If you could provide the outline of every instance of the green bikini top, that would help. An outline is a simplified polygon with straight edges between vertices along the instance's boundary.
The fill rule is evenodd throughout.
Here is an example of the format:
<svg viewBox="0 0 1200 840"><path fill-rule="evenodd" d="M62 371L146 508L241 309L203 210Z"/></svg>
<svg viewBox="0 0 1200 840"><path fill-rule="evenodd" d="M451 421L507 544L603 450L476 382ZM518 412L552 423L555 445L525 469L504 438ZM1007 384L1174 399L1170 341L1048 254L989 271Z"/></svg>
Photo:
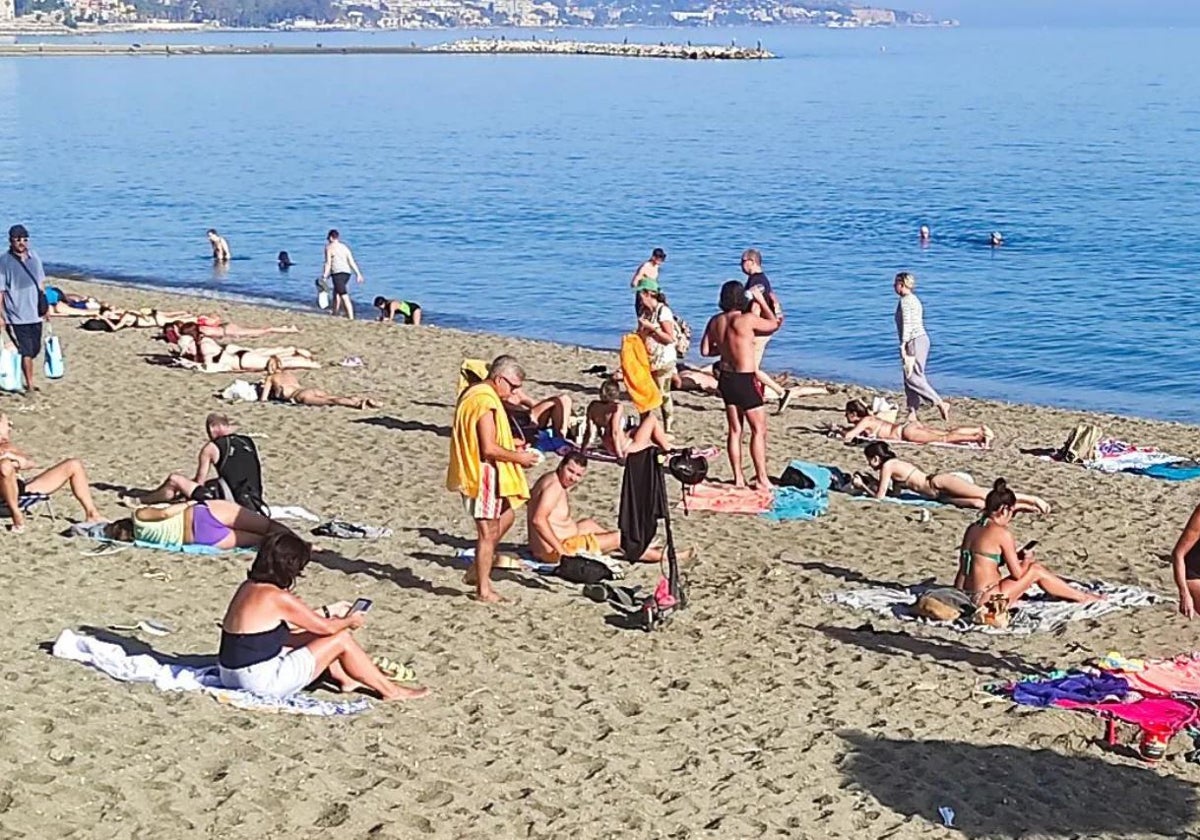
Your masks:
<svg viewBox="0 0 1200 840"><path fill-rule="evenodd" d="M962 547L960 550L959 560L963 575L970 575L973 563L975 558L980 557L987 559L993 562L998 566L1003 565L1004 562L1002 553L990 553L975 551ZM987 519L985 517L977 520L976 525L982 525L986 523Z"/></svg>

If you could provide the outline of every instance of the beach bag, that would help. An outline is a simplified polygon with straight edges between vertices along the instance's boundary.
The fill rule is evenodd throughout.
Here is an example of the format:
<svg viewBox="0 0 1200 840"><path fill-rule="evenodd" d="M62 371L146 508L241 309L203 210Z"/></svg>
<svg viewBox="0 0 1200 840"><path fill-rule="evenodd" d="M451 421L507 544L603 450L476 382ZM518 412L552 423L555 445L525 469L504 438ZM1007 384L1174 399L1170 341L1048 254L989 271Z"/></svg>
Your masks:
<svg viewBox="0 0 1200 840"><path fill-rule="evenodd" d="M965 611L973 610L972 606L964 594L958 590L951 588L940 588L931 590L921 595L917 600L912 609L913 613L920 617L939 622L951 622L960 619Z"/></svg>
<svg viewBox="0 0 1200 840"><path fill-rule="evenodd" d="M20 357L16 349L4 342L0 350L0 390L14 392L21 391L23 380Z"/></svg>
<svg viewBox="0 0 1200 840"><path fill-rule="evenodd" d="M675 321L676 325L676 329L675 348L678 359L684 359L687 355L690 349L692 337L692 330L689 324L681 318L676 317Z"/></svg>
<svg viewBox="0 0 1200 840"><path fill-rule="evenodd" d="M619 566L615 566L599 558L583 556L567 556L561 558L555 571L556 576L570 582L584 584L593 584L622 577Z"/></svg>
<svg viewBox="0 0 1200 840"><path fill-rule="evenodd" d="M1071 431L1058 454L1058 459L1070 463L1082 463L1095 460L1097 456L1097 448L1102 438L1102 430L1098 426L1091 424L1079 424Z"/></svg>
<svg viewBox="0 0 1200 840"><path fill-rule="evenodd" d="M59 337L51 332L46 338L44 344L44 363L43 367L45 376L49 379L61 379L65 374L65 360Z"/></svg>
<svg viewBox="0 0 1200 840"><path fill-rule="evenodd" d="M318 290L317 301L320 309L328 309L330 305L330 299L327 285L322 278L318 278L316 282L316 286Z"/></svg>

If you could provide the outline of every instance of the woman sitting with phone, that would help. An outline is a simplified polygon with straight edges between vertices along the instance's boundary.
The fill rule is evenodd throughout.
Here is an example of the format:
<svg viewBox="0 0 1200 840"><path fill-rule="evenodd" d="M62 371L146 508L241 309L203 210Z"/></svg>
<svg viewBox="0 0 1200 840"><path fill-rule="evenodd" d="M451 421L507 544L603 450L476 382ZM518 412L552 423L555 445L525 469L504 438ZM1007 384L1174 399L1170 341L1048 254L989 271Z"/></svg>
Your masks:
<svg viewBox="0 0 1200 840"><path fill-rule="evenodd" d="M281 699L297 693L327 671L343 692L352 692L362 688L373 690L385 701L420 698L430 693L427 687L402 687L392 682L378 669L350 632L363 626L370 602L361 599L352 606L344 602L312 609L291 591L311 557L311 545L290 532L271 535L261 545L246 578L234 594L223 620L218 666L223 685Z"/></svg>
<svg viewBox="0 0 1200 840"><path fill-rule="evenodd" d="M1018 552L1009 526L1018 509L1017 496L1000 477L984 500L983 516L966 529L960 546L958 571L954 585L971 599L974 604L982 605L998 594L1004 596L1011 606L1036 583L1051 597L1074 602L1087 603L1100 600L1099 596L1076 589L1036 561L1034 551L1037 541L1031 541ZM1009 572L1007 578L1001 575L1002 566Z"/></svg>

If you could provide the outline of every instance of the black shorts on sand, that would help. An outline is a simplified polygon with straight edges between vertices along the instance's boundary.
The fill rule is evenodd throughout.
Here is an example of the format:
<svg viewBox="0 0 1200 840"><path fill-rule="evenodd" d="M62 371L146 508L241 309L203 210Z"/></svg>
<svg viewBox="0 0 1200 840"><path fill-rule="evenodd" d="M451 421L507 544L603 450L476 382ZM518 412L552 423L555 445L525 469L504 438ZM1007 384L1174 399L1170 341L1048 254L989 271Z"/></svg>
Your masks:
<svg viewBox="0 0 1200 840"><path fill-rule="evenodd" d="M718 380L718 391L726 406L733 406L743 410L750 410L763 407L764 403L762 387L754 372L737 372L723 371Z"/></svg>
<svg viewBox="0 0 1200 840"><path fill-rule="evenodd" d="M43 328L43 321L30 324L7 324L7 331L10 338L16 347L20 356L24 358L36 358L41 352Z"/></svg>
<svg viewBox="0 0 1200 840"><path fill-rule="evenodd" d="M331 278L335 295L344 296L348 294L348 288L351 274L347 272L340 272L331 274Z"/></svg>

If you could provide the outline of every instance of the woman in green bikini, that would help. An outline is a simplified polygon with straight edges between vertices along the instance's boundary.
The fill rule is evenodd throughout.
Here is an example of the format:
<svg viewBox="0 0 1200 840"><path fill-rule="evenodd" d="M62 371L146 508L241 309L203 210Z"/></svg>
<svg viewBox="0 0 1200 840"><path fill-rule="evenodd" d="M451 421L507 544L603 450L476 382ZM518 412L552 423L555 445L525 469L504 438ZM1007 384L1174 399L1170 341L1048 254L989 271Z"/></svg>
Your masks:
<svg viewBox="0 0 1200 840"><path fill-rule="evenodd" d="M1033 549L1018 551L1009 527L1017 510L1017 496L1007 485L1005 479L999 478L984 500L983 516L966 529L960 547L959 567L954 586L964 592L978 606L997 594L1003 595L1011 606L1033 585L1037 584L1051 597L1074 602L1087 603L1100 600L1099 596L1076 589L1036 561ZM1009 576L1001 576L1002 567L1007 569Z"/></svg>

